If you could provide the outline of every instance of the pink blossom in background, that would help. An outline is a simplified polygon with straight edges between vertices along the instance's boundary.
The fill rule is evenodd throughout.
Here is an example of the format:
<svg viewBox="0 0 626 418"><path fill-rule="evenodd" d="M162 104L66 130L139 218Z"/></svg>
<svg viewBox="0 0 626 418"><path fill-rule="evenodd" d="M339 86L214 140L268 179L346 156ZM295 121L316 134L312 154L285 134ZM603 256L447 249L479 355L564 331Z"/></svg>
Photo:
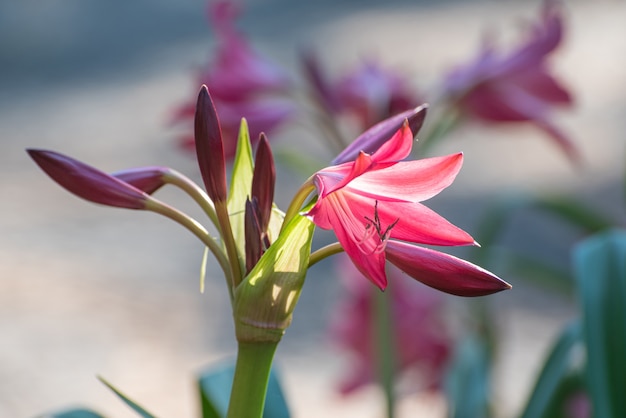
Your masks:
<svg viewBox="0 0 626 418"><path fill-rule="evenodd" d="M292 116L295 110L293 102L286 97L291 84L288 75L280 68L252 49L248 41L235 27L235 22L240 13L240 8L234 1L221 0L209 3L209 22L216 36L216 50L212 59L196 75L196 83L197 87L203 84L207 86L219 114L224 138L224 150L227 159L234 156L241 117L245 117L248 123L252 142L256 142L261 132L269 133L277 128ZM195 111L195 98L177 108L172 119L177 124L189 125L189 133L181 135L179 139L182 146L190 150L195 149L191 125Z"/></svg>
<svg viewBox="0 0 626 418"><path fill-rule="evenodd" d="M349 73L333 81L328 79L315 55L309 51L303 56L305 74L309 80L316 98L329 114L336 114L337 112L355 117L361 130L364 130L389 117L418 105L423 102L410 85L409 79L401 73L382 68L379 64L371 60L363 62L361 66Z"/></svg>
<svg viewBox="0 0 626 418"><path fill-rule="evenodd" d="M391 298L393 334L395 338L393 345L396 351L395 357L398 377L405 372L417 371L410 376L419 378L411 387L416 390L438 390L441 385L446 366L451 354L452 342L442 315L442 296L425 287L403 281L399 270L394 268L390 272L389 277L391 282L388 291ZM352 359L352 368L340 384L339 391L346 396L365 385L376 381L376 346L374 336L376 307L373 289L361 276L346 258L343 256L338 266L347 293L341 298L330 328L331 339L339 348L349 353Z"/></svg>
<svg viewBox="0 0 626 418"><path fill-rule="evenodd" d="M590 418L593 416L592 411L592 404L589 398L588 394L583 391L578 392L573 394L570 398L565 401L565 416L569 418Z"/></svg>
<svg viewBox="0 0 626 418"><path fill-rule="evenodd" d="M545 0L539 21L530 25L526 38L519 46L508 53L498 53L490 39L485 43L475 60L459 67L449 73L445 80L444 95L452 101L461 115L490 123L505 122L528 122L547 133L571 160L578 161L580 156L569 138L550 121L550 113L557 107L567 107L572 105L573 99L568 90L550 72L548 60L560 45L563 37L563 21L561 5L557 0Z"/></svg>
<svg viewBox="0 0 626 418"><path fill-rule="evenodd" d="M361 273L382 290L388 285L385 271L387 259L414 278L440 290L464 296L478 296L510 288L508 284L489 272L464 260L394 240L431 245L451 246L475 244L474 239L467 233L420 203L436 195L452 183L462 165L462 153L413 161L403 161L411 152L413 135L406 121L396 134L371 155L361 152L356 160L325 168L317 172L312 178L318 193L318 201L307 214L318 227L325 229L332 229L344 250ZM413 258L418 258L421 264L417 268L409 261Z"/></svg>

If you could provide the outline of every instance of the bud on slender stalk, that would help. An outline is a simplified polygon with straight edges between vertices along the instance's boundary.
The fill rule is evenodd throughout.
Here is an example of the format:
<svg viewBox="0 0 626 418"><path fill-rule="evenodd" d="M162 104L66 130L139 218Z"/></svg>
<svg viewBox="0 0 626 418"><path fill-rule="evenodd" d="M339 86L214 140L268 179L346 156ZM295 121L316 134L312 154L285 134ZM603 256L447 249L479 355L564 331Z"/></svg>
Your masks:
<svg viewBox="0 0 626 418"><path fill-rule="evenodd" d="M124 181L65 155L51 151L32 149L26 150L40 168L62 187L77 196L92 202L109 206L131 209L145 209L146 200L150 199L150 196L132 185Z"/></svg>
<svg viewBox="0 0 626 418"><path fill-rule="evenodd" d="M208 91L207 87L203 85L198 96L195 118L195 142L198 162L202 177L209 197L216 203L226 201L227 193L224 148L219 120L213 103Z"/></svg>
<svg viewBox="0 0 626 418"><path fill-rule="evenodd" d="M112 173L110 174L114 177L137 188L150 195L154 193L164 185L165 185L164 177L170 169L163 166L148 166L146 167L133 168Z"/></svg>
<svg viewBox="0 0 626 418"><path fill-rule="evenodd" d="M259 227L261 232L266 232L268 227L272 209L276 174L274 162L270 146L265 134L261 134L255 158L255 163L251 190L252 196L258 202L259 218Z"/></svg>

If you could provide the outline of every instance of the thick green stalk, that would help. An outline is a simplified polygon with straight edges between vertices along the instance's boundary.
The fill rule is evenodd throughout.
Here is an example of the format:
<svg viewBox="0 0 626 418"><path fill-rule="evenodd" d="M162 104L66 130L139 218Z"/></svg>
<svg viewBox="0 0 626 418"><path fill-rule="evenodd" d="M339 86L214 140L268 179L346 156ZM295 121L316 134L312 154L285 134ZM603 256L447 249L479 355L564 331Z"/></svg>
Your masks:
<svg viewBox="0 0 626 418"><path fill-rule="evenodd" d="M278 343L251 343L239 342L237 359L235 372L228 411L227 418L262 418L264 407L270 371L274 354L277 347Z"/></svg>
<svg viewBox="0 0 626 418"><path fill-rule="evenodd" d="M337 254L344 251L344 249L338 241L334 243L330 244L319 249L312 253L311 253L308 266L309 268L318 262L332 255Z"/></svg>
<svg viewBox="0 0 626 418"><path fill-rule="evenodd" d="M374 293L374 313L373 324L374 330L373 335L375 346L376 360L378 380L384 393L386 405L386 418L392 418L395 416L395 394L394 390L396 341L393 326L393 322L392 311L393 307L390 293L384 293L372 285L372 290Z"/></svg>
<svg viewBox="0 0 626 418"><path fill-rule="evenodd" d="M290 220L297 215L298 215L307 198L316 188L312 178L309 178L300 188L296 193L289 206L285 214L282 226L281 231L288 225Z"/></svg>

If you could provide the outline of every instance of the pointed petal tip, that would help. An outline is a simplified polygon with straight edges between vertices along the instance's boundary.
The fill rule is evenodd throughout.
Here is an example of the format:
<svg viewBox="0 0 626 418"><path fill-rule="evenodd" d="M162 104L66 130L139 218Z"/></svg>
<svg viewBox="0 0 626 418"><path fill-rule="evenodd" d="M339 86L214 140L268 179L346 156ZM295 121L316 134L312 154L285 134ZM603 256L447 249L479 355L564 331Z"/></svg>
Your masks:
<svg viewBox="0 0 626 418"><path fill-rule="evenodd" d="M423 112L427 112L427 111L430 106L430 104L428 103L424 103L416 107L415 108L415 113Z"/></svg>

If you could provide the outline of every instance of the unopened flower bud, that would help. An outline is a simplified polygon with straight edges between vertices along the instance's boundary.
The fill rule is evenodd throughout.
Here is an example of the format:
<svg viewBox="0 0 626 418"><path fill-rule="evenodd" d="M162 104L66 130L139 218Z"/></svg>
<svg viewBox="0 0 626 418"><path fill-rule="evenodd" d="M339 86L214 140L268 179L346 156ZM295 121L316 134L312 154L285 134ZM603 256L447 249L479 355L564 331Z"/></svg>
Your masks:
<svg viewBox="0 0 626 418"><path fill-rule="evenodd" d="M72 158L52 151L44 150L30 149L26 150L40 168L62 187L79 197L92 202L110 206L132 209L145 209L145 201L151 198L141 190L122 180Z"/></svg>
<svg viewBox="0 0 626 418"><path fill-rule="evenodd" d="M257 200L259 212L259 227L262 232L266 232L268 227L272 209L276 174L274 162L270 146L265 134L261 134L260 139L255 158L255 163L251 191L253 199Z"/></svg>
<svg viewBox="0 0 626 418"><path fill-rule="evenodd" d="M169 170L169 168L161 166L149 166L145 167L141 167L124 170L111 173L111 175L141 190L146 193L151 195L159 189L165 184L164 177Z"/></svg>
<svg viewBox="0 0 626 418"><path fill-rule="evenodd" d="M226 201L227 193L224 149L220 125L218 117L207 87L203 85L198 96L195 118L195 142L198 162L202 177L209 197L216 203Z"/></svg>

